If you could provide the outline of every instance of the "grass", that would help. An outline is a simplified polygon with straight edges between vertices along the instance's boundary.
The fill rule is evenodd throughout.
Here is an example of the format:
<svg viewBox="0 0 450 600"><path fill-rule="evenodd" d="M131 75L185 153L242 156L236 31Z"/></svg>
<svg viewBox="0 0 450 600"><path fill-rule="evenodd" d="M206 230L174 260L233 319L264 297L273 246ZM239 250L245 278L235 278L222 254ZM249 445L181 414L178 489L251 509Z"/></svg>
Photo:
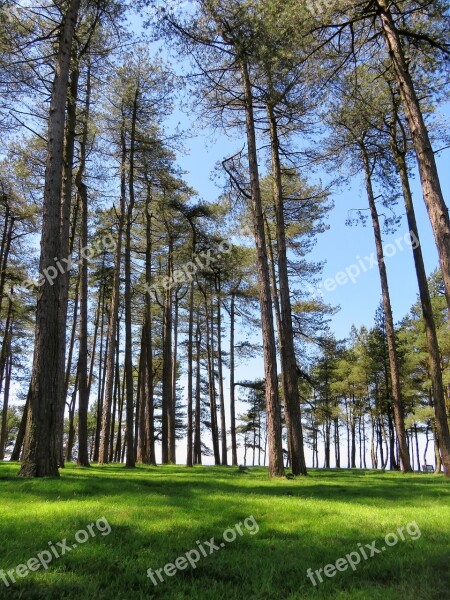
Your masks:
<svg viewBox="0 0 450 600"><path fill-rule="evenodd" d="M16 478L18 464L0 463L0 570L14 569L65 537L71 546L77 532L105 516L112 529L108 536L98 535L50 564L6 587L0 579L0 598L43 600L142 600L151 598L173 600L195 599L306 600L321 598L371 600L442 600L450 598L450 485L442 476L365 471L311 471L307 478L270 480L262 467L241 471L234 468L139 467L132 471L116 465L83 469L68 465L60 479L26 480ZM147 576L147 568L159 569L213 536L219 543L225 530L246 519L252 514L259 526L259 532L253 536L243 527L243 535L222 549L170 577L155 587ZM422 536L414 541L405 531L406 540L344 572L340 572L314 587L306 575L307 569L317 570L376 539L378 549L384 545L384 536L413 521L419 526Z"/></svg>

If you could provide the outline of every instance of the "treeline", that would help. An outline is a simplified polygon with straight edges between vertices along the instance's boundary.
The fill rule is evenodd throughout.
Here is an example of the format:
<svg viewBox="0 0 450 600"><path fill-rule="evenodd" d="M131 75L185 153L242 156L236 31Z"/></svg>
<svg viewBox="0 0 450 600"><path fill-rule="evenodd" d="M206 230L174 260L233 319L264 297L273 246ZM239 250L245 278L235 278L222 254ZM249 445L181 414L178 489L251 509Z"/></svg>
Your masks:
<svg viewBox="0 0 450 600"><path fill-rule="evenodd" d="M175 463L177 440L186 439L188 467L211 453L216 464L237 464L238 439L242 435L246 452L253 427L253 452L263 453L271 476L283 476L286 460L295 475L306 474L305 443L311 443L316 467L320 433L325 447L325 466L329 466L333 435L336 464L340 465L340 428L347 428L349 467L356 464L356 427L363 466L369 441L373 465L410 470L420 457L410 451L420 426L433 435L445 472L450 473L449 405L445 337L450 307L450 226L432 145L446 141L429 117L447 91L448 9L447 2L335 2L317 14L310 4L264 0L204 0L184 6L142 3L143 34L132 35L124 2L70 0L22 6L20 2L5 2L0 10L2 131L0 276L2 340L0 372L3 400L0 451L22 461L21 476L56 475L67 459L87 467L91 461L155 464L159 448L162 463ZM382 287L382 305L375 330L353 332L349 344L334 342L326 323L333 309L309 293L322 268L307 258L317 236L325 229L334 187L363 176ZM156 37L162 48L196 69L182 79L206 126L245 137L245 147L219 165L224 194L218 199L201 199L184 181L175 157L186 135L169 129L164 121L176 103L182 75L149 50ZM444 312L435 310L419 242L413 250L421 301L410 320L395 326L383 253L383 224L392 229L405 209L411 234L420 241L409 179L416 160L439 255ZM261 329L265 384L235 381L236 362L258 351L240 333L244 327ZM236 415L237 393L248 387L254 407L247 415ZM333 174L326 186L309 181L307 175L319 169ZM8 408L12 392L24 400L23 415ZM422 365L412 364L413 348L420 348ZM401 337L416 336L404 352ZM224 383L228 373L231 393L226 397ZM414 372L417 390L407 377Z"/></svg>

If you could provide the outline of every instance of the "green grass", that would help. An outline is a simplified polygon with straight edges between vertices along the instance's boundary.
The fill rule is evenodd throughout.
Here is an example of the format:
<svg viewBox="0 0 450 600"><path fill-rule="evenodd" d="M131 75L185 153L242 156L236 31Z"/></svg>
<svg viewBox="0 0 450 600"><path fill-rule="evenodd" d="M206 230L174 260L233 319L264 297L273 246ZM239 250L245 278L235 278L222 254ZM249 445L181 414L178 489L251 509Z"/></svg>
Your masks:
<svg viewBox="0 0 450 600"><path fill-rule="evenodd" d="M103 517L110 523L111 533L105 537L100 534L50 564L48 570L39 569L6 588L0 578L0 598L58 600L136 600L153 598L173 600L192 599L311 600L316 598L402 600L450 599L450 484L441 476L355 471L311 471L307 478L270 481L264 469L251 469L245 472L230 468L197 467L191 470L181 467L139 467L132 471L116 465L81 469L68 465L60 479L24 480L16 477L18 464L1 463L0 468L0 570L13 569L65 537L71 546L76 532ZM251 515L255 517L260 531L254 536L243 528L244 535L217 552L199 561L196 569L187 568L155 587L147 576L147 568L159 569L213 536L220 542L223 532ZM315 588L305 574L309 566L314 571L358 549L357 543L369 544L374 540L382 548L385 535L413 521L420 527L421 537L414 541L405 533L407 539L358 565L355 571L339 572Z"/></svg>

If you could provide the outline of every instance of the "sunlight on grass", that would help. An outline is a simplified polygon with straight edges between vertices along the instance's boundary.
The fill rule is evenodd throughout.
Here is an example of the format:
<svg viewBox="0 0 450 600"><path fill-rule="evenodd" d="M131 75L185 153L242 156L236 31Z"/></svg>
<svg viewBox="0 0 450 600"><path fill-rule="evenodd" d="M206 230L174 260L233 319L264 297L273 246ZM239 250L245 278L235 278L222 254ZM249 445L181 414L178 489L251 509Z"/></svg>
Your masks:
<svg viewBox="0 0 450 600"><path fill-rule="evenodd" d="M400 474L365 471L312 471L308 478L270 481L264 469L256 468L243 473L231 468L197 467L191 470L176 466L152 468L140 467L132 471L116 465L79 469L71 465L61 472L61 480L22 480L15 477L19 465L5 464L0 465L1 533L0 569L14 569L47 548L49 540L55 543L66 538L71 544L77 531L105 516L112 530L109 536L99 534L50 564L48 570L40 569L7 588L0 582L0 597L28 599L119 600L161 598L172 600L185 598L226 599L240 598L293 600L321 598L384 599L446 599L450 588L448 569L450 529L450 487L443 477L417 474L406 477ZM385 552L359 564L357 569L339 573L314 587L306 575L307 569L317 570L358 548L356 544L381 543L385 535L414 520L420 528L421 538L414 541L407 538ZM196 567L180 571L155 587L147 576L147 568L159 569L197 546L197 541L220 540L224 531L250 516L254 516L259 526L258 535L244 534L221 550L199 561Z"/></svg>

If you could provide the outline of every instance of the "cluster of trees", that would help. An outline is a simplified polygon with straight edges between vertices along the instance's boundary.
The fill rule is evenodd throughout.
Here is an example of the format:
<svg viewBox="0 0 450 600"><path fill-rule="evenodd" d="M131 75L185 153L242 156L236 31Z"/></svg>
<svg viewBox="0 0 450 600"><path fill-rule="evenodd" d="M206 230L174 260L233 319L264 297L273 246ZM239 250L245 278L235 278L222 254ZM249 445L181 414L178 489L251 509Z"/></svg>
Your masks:
<svg viewBox="0 0 450 600"><path fill-rule="evenodd" d="M186 438L188 467L212 452L216 464L237 464L238 438L244 436L244 448L253 447L253 460L268 462L270 476L284 475L285 457L295 475L306 474L305 443L311 443L317 466L319 432L325 446L325 465L329 467L332 431L335 439L336 465L340 466L339 429L347 426L349 466L355 466L358 428L361 463L365 463L366 426L371 429L371 464L411 471L412 426L432 431L445 472L450 475L450 445L445 336L450 308L450 222L439 180L432 143L441 143L441 131L428 118L447 90L448 8L446 2L418 0L331 3L319 16L297 0L200 0L187 4L142 2L144 33L138 38L129 31L127 6L118 0L60 0L29 6L7 1L1 7L0 107L4 150L0 173L2 224L0 256L1 327L0 383L3 399L0 451L22 461L21 476L54 476L67 459L87 467L91 461L155 464L159 447L163 464L176 462L176 439ZM349 344L335 342L327 329L327 316L334 310L307 293L322 267L307 258L331 208L331 186L363 175L376 245L383 302L374 331L352 332ZM163 121L174 105L179 77L164 61L149 52L155 35L179 57L190 57L196 71L186 79L209 127L245 135L245 148L222 161L223 195L217 200L201 200L185 182L175 159L184 134L169 131ZM382 245L383 206L393 215L402 198L411 232L419 240L410 183L412 165L417 164L440 259L443 295L429 288L420 244L413 250L421 301L399 328L395 328ZM235 381L236 362L258 350L236 335L237 326L261 329L265 377L262 383ZM335 174L328 188L308 181L305 172L323 168ZM250 389L251 410L237 421L236 393ZM25 399L23 414L9 408L11 389ZM432 305L437 296L446 303L444 312ZM230 395L225 397L225 370L229 373ZM408 421L420 408L423 418ZM40 229L39 259L35 245ZM392 229L396 218L383 223ZM421 358L414 363L412 347Z"/></svg>
<svg viewBox="0 0 450 600"><path fill-rule="evenodd" d="M329 341L311 369L312 384L304 392L306 427L315 465L319 467L319 451L323 446L323 466L374 468L399 469L401 457L394 417L391 367L384 310L381 305L377 312L373 329L353 328L346 342ZM434 451L431 461L439 473L442 466L441 455L434 414L434 400L432 376L428 357L424 318L419 300L396 328L396 346L405 420L405 431L411 467L420 471L429 460L429 441L434 440ZM431 291L433 315L437 326L437 333L442 351L442 377L447 389L450 382L447 309L442 279L439 272L430 276L429 287ZM425 444L419 444L420 435L425 440ZM346 456L340 456L346 445Z"/></svg>

